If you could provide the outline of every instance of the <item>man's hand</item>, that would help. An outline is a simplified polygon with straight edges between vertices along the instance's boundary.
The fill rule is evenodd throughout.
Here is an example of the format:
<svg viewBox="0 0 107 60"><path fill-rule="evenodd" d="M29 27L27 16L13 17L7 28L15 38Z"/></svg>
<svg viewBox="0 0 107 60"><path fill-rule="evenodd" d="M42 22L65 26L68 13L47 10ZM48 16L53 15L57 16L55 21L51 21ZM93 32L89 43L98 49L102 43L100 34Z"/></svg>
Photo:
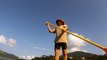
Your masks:
<svg viewBox="0 0 107 60"><path fill-rule="evenodd" d="M50 27L49 22L46 22L46 26L49 28Z"/></svg>
<svg viewBox="0 0 107 60"><path fill-rule="evenodd" d="M49 22L46 22L46 26L49 25Z"/></svg>

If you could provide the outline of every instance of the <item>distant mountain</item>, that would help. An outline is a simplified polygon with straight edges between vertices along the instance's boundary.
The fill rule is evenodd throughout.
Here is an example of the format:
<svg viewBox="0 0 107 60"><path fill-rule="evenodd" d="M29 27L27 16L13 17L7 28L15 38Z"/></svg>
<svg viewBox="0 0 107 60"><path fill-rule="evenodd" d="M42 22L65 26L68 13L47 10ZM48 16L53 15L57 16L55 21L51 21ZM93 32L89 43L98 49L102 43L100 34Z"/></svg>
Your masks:
<svg viewBox="0 0 107 60"><path fill-rule="evenodd" d="M68 60L72 60L70 59L75 60L85 60L83 59L88 60L107 60L107 55L99 55L90 53L78 51L70 53L68 53ZM61 60L62 60L63 56L61 54L60 59Z"/></svg>
<svg viewBox="0 0 107 60"><path fill-rule="evenodd" d="M87 57L98 56L98 55L90 53L83 52L79 51L75 51L77 52L68 53L68 57L72 57L76 58L74 57L78 58L83 57Z"/></svg>
<svg viewBox="0 0 107 60"><path fill-rule="evenodd" d="M107 60L107 55L98 55L90 53L83 52L79 51L75 51L77 52L68 53L68 57L67 60ZM41 57L36 57L31 60L54 60L54 58L55 56L50 55L48 56L44 55ZM59 59L59 60L63 60L63 56L61 55Z"/></svg>
<svg viewBox="0 0 107 60"><path fill-rule="evenodd" d="M18 57L12 54L7 53L1 50L0 51L0 60L17 60L18 58Z"/></svg>

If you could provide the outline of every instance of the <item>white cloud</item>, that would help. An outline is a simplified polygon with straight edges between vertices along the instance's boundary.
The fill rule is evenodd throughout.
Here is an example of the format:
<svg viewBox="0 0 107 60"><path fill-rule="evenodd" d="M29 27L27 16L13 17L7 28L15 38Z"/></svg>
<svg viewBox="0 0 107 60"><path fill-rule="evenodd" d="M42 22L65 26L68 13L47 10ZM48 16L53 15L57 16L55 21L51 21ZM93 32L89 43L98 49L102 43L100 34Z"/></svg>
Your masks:
<svg viewBox="0 0 107 60"><path fill-rule="evenodd" d="M7 39L5 36L1 35L0 36L0 44L6 45L10 47L14 47L16 44L16 40L12 39L14 38Z"/></svg>
<svg viewBox="0 0 107 60"><path fill-rule="evenodd" d="M6 44L7 40L5 39L7 38L2 35L0 35L0 43L2 44Z"/></svg>
<svg viewBox="0 0 107 60"><path fill-rule="evenodd" d="M22 56L19 58L21 58L25 59L26 57L27 56Z"/></svg>
<svg viewBox="0 0 107 60"><path fill-rule="evenodd" d="M83 49L80 51L86 52L87 52L87 51Z"/></svg>
<svg viewBox="0 0 107 60"><path fill-rule="evenodd" d="M79 51L88 52L86 50L76 47L72 47L74 48L70 48L68 51L68 52L72 52Z"/></svg>
<svg viewBox="0 0 107 60"><path fill-rule="evenodd" d="M68 36L68 52L81 51L82 51L86 52L87 51L81 48L81 47L85 46L85 44L86 46L85 41L82 40L70 34Z"/></svg>
<svg viewBox="0 0 107 60"><path fill-rule="evenodd" d="M23 59L30 60L36 57L34 55L30 55L26 56L24 55L19 57L19 58Z"/></svg>
<svg viewBox="0 0 107 60"><path fill-rule="evenodd" d="M81 51L80 48L75 47L70 49L69 48L69 52Z"/></svg>
<svg viewBox="0 0 107 60"><path fill-rule="evenodd" d="M7 45L11 47L14 47L16 44L16 40L15 40L11 38L11 39L8 40Z"/></svg>

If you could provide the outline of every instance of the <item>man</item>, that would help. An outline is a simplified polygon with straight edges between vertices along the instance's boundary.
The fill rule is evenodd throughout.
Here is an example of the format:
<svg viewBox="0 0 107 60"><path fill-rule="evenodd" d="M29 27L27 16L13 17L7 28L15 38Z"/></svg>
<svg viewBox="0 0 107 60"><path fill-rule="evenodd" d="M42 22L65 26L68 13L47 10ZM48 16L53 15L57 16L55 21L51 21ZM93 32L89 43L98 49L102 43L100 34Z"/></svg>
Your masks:
<svg viewBox="0 0 107 60"><path fill-rule="evenodd" d="M49 23L46 23L46 27L47 26L50 33L56 33L56 37L54 42L55 44L55 60L59 60L60 48L62 48L63 58L63 60L67 60L67 36L65 31L64 31L60 29L68 30L67 24L66 26L65 23L63 19L57 19L56 22L57 26L62 29L54 28L56 29L51 29Z"/></svg>

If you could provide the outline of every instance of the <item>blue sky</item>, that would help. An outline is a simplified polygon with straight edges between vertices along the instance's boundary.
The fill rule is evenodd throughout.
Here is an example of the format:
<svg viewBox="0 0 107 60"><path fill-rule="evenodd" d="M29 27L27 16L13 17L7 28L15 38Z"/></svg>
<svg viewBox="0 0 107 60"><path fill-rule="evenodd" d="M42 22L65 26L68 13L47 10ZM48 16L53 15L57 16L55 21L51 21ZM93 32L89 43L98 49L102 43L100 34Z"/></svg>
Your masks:
<svg viewBox="0 0 107 60"><path fill-rule="evenodd" d="M69 28L70 31L80 34L92 40L93 41L98 43L104 46L107 46L107 31L107 26L106 28L107 22L107 7L106 9L107 3L106 5L107 0L0 0L0 35L2 35L6 37L7 39L12 38L16 40L16 44L15 46L11 48L1 44L0 49L7 52L20 56L21 55L33 55L37 56L46 55L53 55L54 53L54 39L55 35L49 33L45 25L45 22L48 21L54 24L57 18L63 18L67 24ZM92 45L87 43L85 47L82 47L89 52L97 54L103 54L101 50L99 48L95 47Z"/></svg>

